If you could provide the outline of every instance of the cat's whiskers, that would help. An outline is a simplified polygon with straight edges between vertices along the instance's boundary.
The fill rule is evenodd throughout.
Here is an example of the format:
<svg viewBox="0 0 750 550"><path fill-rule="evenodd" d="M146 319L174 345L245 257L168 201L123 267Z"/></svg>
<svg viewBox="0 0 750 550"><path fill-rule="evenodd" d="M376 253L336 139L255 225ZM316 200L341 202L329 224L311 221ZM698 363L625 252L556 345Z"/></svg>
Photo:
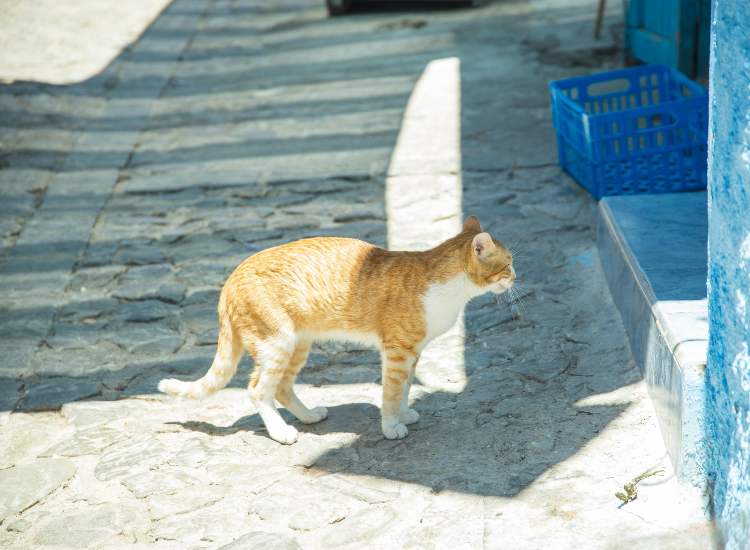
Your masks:
<svg viewBox="0 0 750 550"><path fill-rule="evenodd" d="M526 316L527 312L523 299L518 290L515 286L511 286L507 291L501 294L495 294L495 301L498 306L502 306L507 305L511 312L511 315L516 319ZM502 303L503 300L505 304Z"/></svg>
<svg viewBox="0 0 750 550"><path fill-rule="evenodd" d="M518 301L518 303L524 317L528 317L528 312L525 297L524 297L519 294Z"/></svg>
<svg viewBox="0 0 750 550"><path fill-rule="evenodd" d="M506 249L512 253L520 251L522 243L520 239L515 239L514 241L506 246Z"/></svg>
<svg viewBox="0 0 750 550"><path fill-rule="evenodd" d="M523 297L515 286L510 288L508 293L510 298L511 312L515 306L515 308L518 314L517 317L526 317L528 313L526 306L524 302Z"/></svg>
<svg viewBox="0 0 750 550"><path fill-rule="evenodd" d="M527 255L526 251L521 249L517 246L513 246L508 248L512 258L512 263L517 267L519 260L522 261L526 259Z"/></svg>
<svg viewBox="0 0 750 550"><path fill-rule="evenodd" d="M515 291L510 297L510 309L512 314L515 319L519 319L523 317L523 311L520 306L519 303L515 297Z"/></svg>

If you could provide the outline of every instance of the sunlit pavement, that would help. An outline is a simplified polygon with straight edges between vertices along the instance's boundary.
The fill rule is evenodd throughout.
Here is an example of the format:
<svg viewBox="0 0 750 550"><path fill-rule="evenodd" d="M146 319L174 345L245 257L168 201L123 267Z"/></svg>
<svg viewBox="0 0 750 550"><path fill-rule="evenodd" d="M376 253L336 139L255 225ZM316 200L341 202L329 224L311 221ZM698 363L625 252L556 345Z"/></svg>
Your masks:
<svg viewBox="0 0 750 550"><path fill-rule="evenodd" d="M595 244L595 204L557 168L546 84L551 79L619 65L612 27L601 42L591 40L594 10L590 2L491 1L469 10L379 11L328 20L321 1L254 2L175 0L152 22L165 2L144 2L116 35L117 18L82 15L81 38L87 52L104 35L98 55L63 56L70 38L47 40L58 23L41 9L34 15L40 44L71 62L68 72L47 66L39 53L0 66L0 79L34 78L0 87L0 352L0 545L4 548L58 547L253 548L708 548L711 537L696 494L676 485L645 390L600 271ZM304 402L329 406L329 418L316 426L300 426L300 441L288 448L269 440L243 389L250 366L246 360L231 387L200 403L157 395L156 382L165 376L195 379L208 369L215 340L215 306L220 284L237 263L254 251L307 235L348 235L402 250L427 247L454 233L469 213L516 251L519 303L482 297L469 305L461 322L423 354L411 400L422 418L400 442L382 438L378 417L380 366L375 352L352 345L327 345L316 350L299 380ZM621 507L614 493L633 477L655 466L667 471L638 485L638 499ZM139 25L146 30L140 40L110 59Z"/></svg>

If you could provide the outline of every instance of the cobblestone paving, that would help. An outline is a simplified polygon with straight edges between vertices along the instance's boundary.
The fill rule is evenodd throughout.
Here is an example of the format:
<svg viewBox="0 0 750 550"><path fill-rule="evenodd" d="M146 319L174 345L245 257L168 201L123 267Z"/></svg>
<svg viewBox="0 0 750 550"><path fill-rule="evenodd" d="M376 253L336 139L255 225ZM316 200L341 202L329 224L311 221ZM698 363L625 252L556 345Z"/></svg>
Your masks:
<svg viewBox="0 0 750 550"><path fill-rule="evenodd" d="M554 78L617 65L620 59L612 42L590 43L592 7L585 2L493 2L468 10L374 12L328 20L320 2L301 0L263 2L176 0L102 74L70 87L18 83L0 88L2 154L0 167L0 546L10 548L152 546L158 548L707 548L710 532L691 493L680 490L671 474L643 484L639 500L620 508L612 493L650 466L669 466L652 410L600 272L595 245L595 204L557 169L546 82ZM258 250L307 235L347 235L386 246L394 229L384 189L410 94L430 60L460 59L460 174L463 214L477 214L488 230L515 246L523 308L481 297L466 307L464 337L444 340L445 357L463 356L462 380L451 380L451 366L439 357L420 367L412 398L421 418L404 441L384 440L378 422L379 359L375 351L338 343L317 347L299 381L304 401L329 406L329 419L301 429L299 443L286 447L269 440L243 389L250 366L245 359L231 386L202 402L182 401L155 393L162 377L197 378L209 366L216 338L215 307L221 282L244 257ZM415 163L420 193L430 196L430 179L445 173L439 159Z"/></svg>

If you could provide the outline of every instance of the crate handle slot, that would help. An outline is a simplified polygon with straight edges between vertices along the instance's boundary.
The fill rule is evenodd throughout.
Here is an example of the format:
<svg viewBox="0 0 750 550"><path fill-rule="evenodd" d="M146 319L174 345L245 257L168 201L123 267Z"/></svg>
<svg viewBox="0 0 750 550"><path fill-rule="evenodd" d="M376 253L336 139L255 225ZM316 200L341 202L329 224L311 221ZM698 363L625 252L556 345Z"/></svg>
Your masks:
<svg viewBox="0 0 750 550"><path fill-rule="evenodd" d="M588 97L593 97L625 92L631 89L631 82L626 78L618 78L620 79L610 80L592 83L587 86L586 90Z"/></svg>
<svg viewBox="0 0 750 550"><path fill-rule="evenodd" d="M667 112L658 112L650 114L645 114L638 117L637 122L637 127L641 129L666 128L676 126L678 122L677 118L674 114Z"/></svg>

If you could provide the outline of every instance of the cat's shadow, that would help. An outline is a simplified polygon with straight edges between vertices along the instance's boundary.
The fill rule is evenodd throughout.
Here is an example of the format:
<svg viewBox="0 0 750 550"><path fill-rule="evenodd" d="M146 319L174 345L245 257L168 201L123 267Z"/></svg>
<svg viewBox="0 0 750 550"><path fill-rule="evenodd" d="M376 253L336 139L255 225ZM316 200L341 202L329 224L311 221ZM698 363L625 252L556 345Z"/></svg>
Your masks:
<svg viewBox="0 0 750 550"><path fill-rule="evenodd" d="M415 401L414 408L422 415L418 423L409 426L409 436L400 440L386 440L380 430L380 409L371 403L359 402L330 406L328 418L318 424L303 425L284 409L279 410L285 420L298 429L301 437L341 433L356 434L356 439L349 444L326 449L312 463L317 470L380 477L428 486L435 492L446 490L485 495L512 497L516 495L551 467L568 459L626 409L628 404L575 406L560 398L554 387L531 395L503 395L498 385L485 383L458 394L433 393ZM169 422L184 429L218 437L241 433L269 438L259 414L243 416L227 427L204 421ZM290 447L279 445L280 458L297 456L282 450ZM486 404L476 410L476 400Z"/></svg>
<svg viewBox="0 0 750 550"><path fill-rule="evenodd" d="M278 409L281 415L287 423L294 426L302 433L321 435L332 433L365 433L371 426L376 420L379 427L379 408L369 403L360 402L332 406L328 407L328 417L319 423L313 424L304 424L300 422L284 409ZM220 426L204 421L165 422L169 425L177 425L186 430L199 432L213 436L226 436L235 434L239 432L248 432L268 437L267 431L258 413L239 418L229 426Z"/></svg>

